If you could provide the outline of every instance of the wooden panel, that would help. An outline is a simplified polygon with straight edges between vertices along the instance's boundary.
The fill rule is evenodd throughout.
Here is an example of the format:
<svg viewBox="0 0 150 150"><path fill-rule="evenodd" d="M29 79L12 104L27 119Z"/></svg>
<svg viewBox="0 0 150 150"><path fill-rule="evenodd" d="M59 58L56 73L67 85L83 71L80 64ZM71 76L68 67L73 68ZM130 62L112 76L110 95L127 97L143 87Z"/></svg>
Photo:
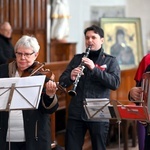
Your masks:
<svg viewBox="0 0 150 150"><path fill-rule="evenodd" d="M10 4L9 6L9 4L10 0L0 0L0 23L1 23L10 19L9 12L10 7L9 9Z"/></svg>
<svg viewBox="0 0 150 150"><path fill-rule="evenodd" d="M111 94L111 98L109 99L116 99L114 100L124 101L124 104L126 104L130 103L128 99L128 93L130 89L134 86L135 86L135 83L134 78L137 68L131 68L133 69L126 70L122 70L121 73L121 83L119 87L116 91L112 91Z"/></svg>
<svg viewBox="0 0 150 150"><path fill-rule="evenodd" d="M0 0L0 22L9 21L12 26L13 29L12 40L13 45L15 45L16 41L24 34L31 35L35 36L38 40L41 47L40 52L40 56L36 59L41 62L45 62L47 60L46 57L47 46L46 43L46 39L47 34L46 29L47 19L46 21L47 7L47 0Z"/></svg>
<svg viewBox="0 0 150 150"><path fill-rule="evenodd" d="M40 45L40 51L39 55L37 59L39 62L45 62L46 60L46 40L45 31L44 33L42 29L42 31L38 30L37 31L35 34L35 38L36 37Z"/></svg>
<svg viewBox="0 0 150 150"><path fill-rule="evenodd" d="M63 121L64 129L63 129L65 132L65 124L66 120L64 117L64 120L61 120L57 114L57 112L64 110L66 111L66 107L67 95L69 94L65 93L61 93L63 94L57 93L59 106L58 110L53 114L49 117L51 117L51 121L52 141L56 141L58 144L63 146L64 144L64 137L65 139L64 134L65 136L64 132L61 132L57 133L58 131L56 129L58 122L55 121L59 120L59 123L62 127L62 123ZM55 62L47 63L45 64L45 68L50 69L55 75L55 81L57 82L59 78L59 77L65 69L67 66L69 62L70 61L62 61L60 62ZM55 117L57 116L58 118Z"/></svg>
<svg viewBox="0 0 150 150"><path fill-rule="evenodd" d="M46 17L46 12L47 8L46 10L47 4L46 6L47 2L46 1L48 0L41 0L39 1L35 0L35 15L36 13L35 18L35 22L37 29L43 29L43 31L46 27L46 20L47 22Z"/></svg>
<svg viewBox="0 0 150 150"><path fill-rule="evenodd" d="M31 28L34 32L34 28L35 26L34 25L36 13L33 12L35 12L35 8L36 6L34 4L34 0L29 0L31 1L27 0L24 0L23 3L23 7L24 5L23 10L23 15L24 13L23 19L24 17L23 21L24 31L26 29L30 29L31 31Z"/></svg>
<svg viewBox="0 0 150 150"><path fill-rule="evenodd" d="M67 66L69 62L70 61L62 61L60 62L56 62L46 63L45 68L47 68L51 70L55 75L55 81L58 82L60 76ZM65 109L66 107L66 105L67 93L60 93L62 94L58 93L57 94L59 101L59 106L58 110Z"/></svg>
<svg viewBox="0 0 150 150"><path fill-rule="evenodd" d="M45 64L45 68L47 68L51 70L55 75L55 80L58 81L59 77L61 74L66 68L69 63L69 61L57 61L59 62L55 62L47 63Z"/></svg>
<svg viewBox="0 0 150 150"><path fill-rule="evenodd" d="M18 30L24 29L23 28L23 23L22 25L23 20L22 22L23 18L23 6L22 2L23 4L22 0L18 1L13 0L9 0L10 2L10 8L8 12L10 13L10 19L6 21L9 21L11 24L13 28L13 31Z"/></svg>
<svg viewBox="0 0 150 150"><path fill-rule="evenodd" d="M76 52L76 43L61 43L55 42L57 43L53 42L55 43L51 43L50 56L50 60L51 62L58 61L71 60Z"/></svg>

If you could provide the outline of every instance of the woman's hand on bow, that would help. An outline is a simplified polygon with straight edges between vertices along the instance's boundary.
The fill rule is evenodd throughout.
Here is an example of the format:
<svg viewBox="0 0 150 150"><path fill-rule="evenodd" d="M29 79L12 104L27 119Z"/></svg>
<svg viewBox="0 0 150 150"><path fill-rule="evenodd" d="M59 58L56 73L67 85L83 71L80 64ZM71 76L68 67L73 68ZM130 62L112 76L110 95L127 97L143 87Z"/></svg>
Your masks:
<svg viewBox="0 0 150 150"><path fill-rule="evenodd" d="M55 95L57 90L57 86L56 83L50 80L46 83L46 94L50 96L51 97Z"/></svg>

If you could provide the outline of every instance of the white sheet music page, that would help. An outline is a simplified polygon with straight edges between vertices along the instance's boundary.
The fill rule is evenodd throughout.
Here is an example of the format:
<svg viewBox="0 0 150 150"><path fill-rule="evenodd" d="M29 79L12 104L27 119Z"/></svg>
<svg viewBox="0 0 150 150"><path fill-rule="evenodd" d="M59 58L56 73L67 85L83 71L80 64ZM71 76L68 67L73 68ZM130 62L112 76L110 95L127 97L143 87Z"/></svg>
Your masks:
<svg viewBox="0 0 150 150"><path fill-rule="evenodd" d="M86 113L89 119L98 120L111 118L110 112L108 106L110 106L109 99L105 98L100 99L98 98L93 99L91 98L87 98L86 100L86 104L84 108L85 108Z"/></svg>
<svg viewBox="0 0 150 150"><path fill-rule="evenodd" d="M46 75L41 75L39 76L33 76L25 77L19 78L21 77L7 78L1 78L0 81L0 110L5 110L7 106L7 104L11 90L12 85L14 84L14 89L10 105L10 110L15 110L20 109L18 110L25 109L37 109L39 104L41 92L42 92L43 87L45 80Z"/></svg>

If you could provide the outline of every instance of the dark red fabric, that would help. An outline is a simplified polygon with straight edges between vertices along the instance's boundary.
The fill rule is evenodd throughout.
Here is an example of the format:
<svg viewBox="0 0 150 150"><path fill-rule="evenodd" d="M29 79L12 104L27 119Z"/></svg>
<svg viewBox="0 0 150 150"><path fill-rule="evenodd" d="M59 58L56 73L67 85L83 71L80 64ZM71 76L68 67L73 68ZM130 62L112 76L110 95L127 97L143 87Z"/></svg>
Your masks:
<svg viewBox="0 0 150 150"><path fill-rule="evenodd" d="M146 54L148 55L144 56L140 63L135 76L134 80L138 82L141 80L142 76L142 75L147 67L150 63L150 54Z"/></svg>

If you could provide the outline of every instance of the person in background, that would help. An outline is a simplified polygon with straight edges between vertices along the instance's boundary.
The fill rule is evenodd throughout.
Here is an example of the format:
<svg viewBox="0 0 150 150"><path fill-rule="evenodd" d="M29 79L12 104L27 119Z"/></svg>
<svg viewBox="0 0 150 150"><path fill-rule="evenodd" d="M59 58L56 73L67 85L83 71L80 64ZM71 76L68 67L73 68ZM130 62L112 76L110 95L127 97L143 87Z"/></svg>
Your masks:
<svg viewBox="0 0 150 150"><path fill-rule="evenodd" d="M0 148L3 150L9 150L9 143L10 141L11 150L51 150L51 141L50 122L50 118L49 114L53 113L57 110L58 106L58 102L55 94L57 89L56 83L50 80L46 80L46 82L41 95L39 104L38 109L30 110L11 110L10 113L7 111L0 111ZM25 72L29 72L28 75L36 66L37 61L35 61L38 56L40 47L36 38L32 36L23 35L17 42L14 48L16 57L16 60L13 61L8 64L4 64L0 65L0 78L22 77ZM33 93L27 93L30 95ZM40 73L37 74L40 75Z"/></svg>
<svg viewBox="0 0 150 150"><path fill-rule="evenodd" d="M9 22L5 22L1 24L0 25L0 64L8 63L10 61L15 58L14 48L11 42L12 32L12 28Z"/></svg>
<svg viewBox="0 0 150 150"><path fill-rule="evenodd" d="M88 129L90 134L92 145L92 150L106 150L106 144L107 136L109 129L109 119L97 121L88 120L84 108L83 103L87 97L92 99L99 98L110 98L110 90L115 90L119 87L120 83L120 68L116 58L112 56L105 53L102 47L104 40L104 34L103 30L97 26L93 25L84 30L86 48L90 47L89 57L84 57L85 53L75 55L68 65L66 69L62 74L59 79L59 83L64 87L68 87L73 85L78 74L80 74L81 70L80 63L84 64L85 68L77 85L76 90L77 95L73 96L71 99L68 110L68 118L66 130L65 147L66 150L81 150L84 143L84 138Z"/></svg>
<svg viewBox="0 0 150 150"><path fill-rule="evenodd" d="M135 96L135 101L136 100L139 100L141 98L140 95L141 97L140 93L142 92L141 88L141 84L142 76L145 71L145 70L149 70L147 68L150 64L150 54L148 54L144 56L141 61L136 72L136 73L134 80L136 81L136 87L134 87L130 90L129 95L130 95L129 100L130 100L134 99ZM139 150L144 150L146 131L145 133L145 127L142 123L138 121L137 124L138 141L139 146Z"/></svg>

